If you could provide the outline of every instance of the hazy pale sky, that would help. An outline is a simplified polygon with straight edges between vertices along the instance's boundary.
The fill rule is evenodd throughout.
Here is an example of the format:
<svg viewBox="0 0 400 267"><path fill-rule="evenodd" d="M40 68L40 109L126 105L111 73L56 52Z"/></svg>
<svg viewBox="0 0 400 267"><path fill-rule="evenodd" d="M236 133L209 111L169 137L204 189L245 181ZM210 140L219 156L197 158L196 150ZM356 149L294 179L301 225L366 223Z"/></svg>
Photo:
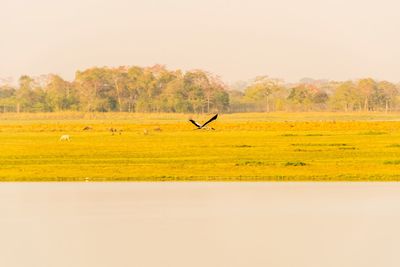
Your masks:
<svg viewBox="0 0 400 267"><path fill-rule="evenodd" d="M52 72L72 80L76 70L94 66L149 65L160 63L172 69L179 68L186 70L196 68L204 69L218 74L227 82L247 79L263 74L292 81L305 77L336 79L342 80L367 76L396 82L400 81L400 2L395 0L370 1L366 0L209 0L194 1L188 0L70 0L66 1L48 0L0 0L1 13L0 18L0 77L12 76L17 79L20 74L38 75Z"/></svg>

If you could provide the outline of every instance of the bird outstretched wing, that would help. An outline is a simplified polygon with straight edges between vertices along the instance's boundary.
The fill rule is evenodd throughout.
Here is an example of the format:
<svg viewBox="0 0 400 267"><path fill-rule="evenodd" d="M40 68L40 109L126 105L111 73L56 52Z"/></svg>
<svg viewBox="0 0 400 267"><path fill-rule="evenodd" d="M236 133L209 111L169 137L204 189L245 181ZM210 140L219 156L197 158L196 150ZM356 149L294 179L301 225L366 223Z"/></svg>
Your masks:
<svg viewBox="0 0 400 267"><path fill-rule="evenodd" d="M188 120L197 127L199 128L203 127L201 125L192 119Z"/></svg>
<svg viewBox="0 0 400 267"><path fill-rule="evenodd" d="M206 122L199 128L202 128L206 126L206 125L217 119L218 115L217 113L215 116L214 116Z"/></svg>

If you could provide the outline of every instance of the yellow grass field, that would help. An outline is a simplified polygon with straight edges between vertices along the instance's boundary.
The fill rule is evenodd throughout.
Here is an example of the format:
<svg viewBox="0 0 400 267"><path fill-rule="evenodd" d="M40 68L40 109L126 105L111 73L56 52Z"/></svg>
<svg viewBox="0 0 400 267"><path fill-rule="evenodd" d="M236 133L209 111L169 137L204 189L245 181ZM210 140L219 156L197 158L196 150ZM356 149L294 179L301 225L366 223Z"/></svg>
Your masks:
<svg viewBox="0 0 400 267"><path fill-rule="evenodd" d="M7 181L387 181L400 180L400 114L368 113L292 113L220 114L219 119L212 124L216 131L197 130L186 120L193 118L201 122L207 120L211 115L163 114L92 113L49 113L47 114L0 114L0 181ZM62 134L70 135L71 141L58 141ZM112 135L108 128L114 128L122 132ZM84 126L92 126L91 130L83 131Z"/></svg>

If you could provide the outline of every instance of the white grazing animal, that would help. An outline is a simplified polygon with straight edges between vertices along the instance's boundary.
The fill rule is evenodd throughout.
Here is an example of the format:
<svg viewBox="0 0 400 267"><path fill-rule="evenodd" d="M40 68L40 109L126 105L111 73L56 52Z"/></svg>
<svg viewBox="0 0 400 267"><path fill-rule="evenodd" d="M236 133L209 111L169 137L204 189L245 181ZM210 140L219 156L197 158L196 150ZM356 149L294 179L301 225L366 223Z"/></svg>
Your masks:
<svg viewBox="0 0 400 267"><path fill-rule="evenodd" d="M62 141L70 141L70 136L68 135L62 135L59 140Z"/></svg>

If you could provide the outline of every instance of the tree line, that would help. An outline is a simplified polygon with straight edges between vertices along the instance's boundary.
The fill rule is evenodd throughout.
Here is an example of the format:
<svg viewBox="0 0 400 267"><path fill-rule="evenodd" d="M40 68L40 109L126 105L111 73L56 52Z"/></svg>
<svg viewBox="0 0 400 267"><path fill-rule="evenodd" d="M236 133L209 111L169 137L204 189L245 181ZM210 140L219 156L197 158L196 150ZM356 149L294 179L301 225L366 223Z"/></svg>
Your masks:
<svg viewBox="0 0 400 267"><path fill-rule="evenodd" d="M276 79L272 79L266 76L261 76L254 79L248 86L244 86L243 92L233 91L230 92L230 104L233 109L243 112L254 111L342 111L346 112L353 111L386 111L386 112L399 110L400 106L400 84L396 84L386 81L377 81L371 78L365 78L353 81L339 81L315 80L307 78L293 84L285 84L282 80Z"/></svg>
<svg viewBox="0 0 400 267"><path fill-rule="evenodd" d="M377 81L371 78L367 78L351 81L336 81L304 79L292 84L266 76L259 76L251 81L239 83L229 86L223 82L217 75L201 70L195 70L184 72L180 70L169 70L160 64L150 67L141 67L135 66L111 68L107 67L96 67L76 72L74 81L66 81L58 75L51 74L34 77L24 75L19 78L17 87L5 82L0 85L0 112L57 112L61 111L108 112L168 112L191 113L232 112L310 111L394 111L400 109L400 85L385 81Z"/></svg>

